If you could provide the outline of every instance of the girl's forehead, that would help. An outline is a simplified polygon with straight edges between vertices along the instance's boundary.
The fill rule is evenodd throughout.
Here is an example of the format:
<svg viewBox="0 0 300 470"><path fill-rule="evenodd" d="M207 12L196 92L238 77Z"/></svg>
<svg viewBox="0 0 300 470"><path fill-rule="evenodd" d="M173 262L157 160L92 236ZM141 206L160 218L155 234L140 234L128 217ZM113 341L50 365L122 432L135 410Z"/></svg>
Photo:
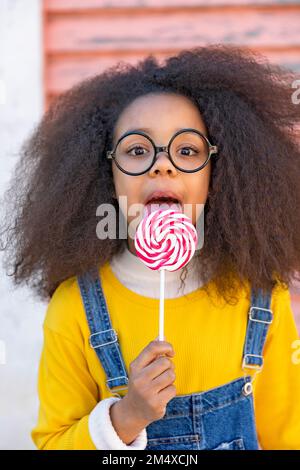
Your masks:
<svg viewBox="0 0 300 470"><path fill-rule="evenodd" d="M173 135L177 130L185 128L193 128L205 133L206 127L198 107L187 98L180 95L161 95L149 96L147 95L136 99L126 107L118 117L114 130L116 139L125 133L134 130L141 130L152 136Z"/></svg>

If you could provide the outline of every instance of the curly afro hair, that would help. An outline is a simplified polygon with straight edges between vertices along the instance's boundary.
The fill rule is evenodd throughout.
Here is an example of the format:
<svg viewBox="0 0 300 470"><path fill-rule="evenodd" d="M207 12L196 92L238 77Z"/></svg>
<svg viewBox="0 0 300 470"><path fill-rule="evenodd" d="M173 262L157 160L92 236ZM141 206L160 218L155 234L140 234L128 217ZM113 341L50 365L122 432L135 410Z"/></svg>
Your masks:
<svg viewBox="0 0 300 470"><path fill-rule="evenodd" d="M99 74L83 81L55 99L23 146L9 186L4 195L2 206L6 208L1 229L1 249L5 251L4 267L16 284L27 283L41 299L49 299L63 280L82 273L96 265L101 266L124 248L124 239L99 240L95 234L95 215L98 204L111 203L118 211L118 203L114 196L114 185L111 164L105 157L107 150L111 148L114 126L121 111L135 98L151 92L174 92L189 97L198 107L207 127L209 137L219 150L217 157L213 158L208 200L205 206L205 242L199 257L199 275L205 284L213 278L219 294L229 302L235 299L237 283L249 283L255 288L270 290L279 282L287 287L300 269L300 147L296 132L300 119L300 107L294 104L292 98L292 84L297 77L292 71L271 63L263 56L251 50L234 46L217 44L182 51L161 63L151 54L134 65L121 62Z"/></svg>

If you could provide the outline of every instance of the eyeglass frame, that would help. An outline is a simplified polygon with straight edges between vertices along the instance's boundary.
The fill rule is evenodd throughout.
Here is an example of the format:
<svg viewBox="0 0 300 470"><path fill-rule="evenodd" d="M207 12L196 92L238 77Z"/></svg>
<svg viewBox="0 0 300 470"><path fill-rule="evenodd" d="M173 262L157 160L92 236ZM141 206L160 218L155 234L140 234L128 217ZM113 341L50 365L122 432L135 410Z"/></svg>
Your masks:
<svg viewBox="0 0 300 470"><path fill-rule="evenodd" d="M218 148L216 145L212 145L208 138L202 133L196 129L190 128L184 128L176 132L171 138L167 146L156 146L152 138L142 131L129 131L119 138L113 150L108 150L106 153L106 159L112 159L120 170L126 174L133 176L138 176L144 174L149 171L157 160L157 154L162 151L167 152L169 160L170 160L174 167L180 171L187 173L194 173L204 168L208 163L212 155L218 153ZM129 135L134 135L136 134L141 135L148 139L151 143L155 151L154 156L152 162L148 168L142 172L136 173L129 172L123 169L118 163L115 157L115 152L117 147L121 140L122 140ZM187 131L191 131L198 134L205 139L209 149L208 153L208 157L206 161L198 168L194 170L184 170L178 167L174 162L169 152L172 143L176 136L182 133Z"/></svg>

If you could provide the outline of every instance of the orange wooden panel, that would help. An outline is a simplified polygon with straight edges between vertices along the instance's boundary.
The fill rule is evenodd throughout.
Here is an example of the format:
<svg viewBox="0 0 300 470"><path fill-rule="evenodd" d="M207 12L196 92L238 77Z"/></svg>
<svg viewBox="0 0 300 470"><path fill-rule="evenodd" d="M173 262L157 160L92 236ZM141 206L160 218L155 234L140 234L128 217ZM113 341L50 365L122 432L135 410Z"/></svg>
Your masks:
<svg viewBox="0 0 300 470"><path fill-rule="evenodd" d="M47 64L46 87L49 93L53 94L57 94L69 88L79 81L93 75L100 73L117 62L122 61L133 64L147 55L148 51L134 51L130 52L102 54L98 52L93 54L87 54L55 55L50 55ZM300 47L295 49L263 50L258 51L272 62L289 68L300 73ZM161 61L170 55L178 53L179 49L160 51L155 51L155 57Z"/></svg>
<svg viewBox="0 0 300 470"><path fill-rule="evenodd" d="M122 8L127 7L142 8L165 7L169 8L176 7L197 7L202 6L206 7L217 6L229 6L242 5L249 6L249 4L260 6L270 5L283 7L285 8L289 5L298 4L299 0L291 0L287 1L283 0L205 0L46 0L44 3L46 9L50 11L62 11L95 9L100 8Z"/></svg>
<svg viewBox="0 0 300 470"><path fill-rule="evenodd" d="M133 50L132 53L104 54L98 53L94 54L74 55L68 55L50 56L48 60L48 70L46 78L46 87L49 93L53 94L57 94L69 88L79 81L93 75L98 74L110 67L121 61L133 64L147 55L146 51L140 51L136 53ZM158 53L154 55L158 58L166 56L167 54Z"/></svg>
<svg viewBox="0 0 300 470"><path fill-rule="evenodd" d="M219 10L215 9L201 11L196 9L192 14L187 11L170 11L166 14L148 9L146 14L139 11L132 11L112 13L106 11L89 14L49 15L45 35L45 47L47 53L60 53L100 51L149 50L164 50L176 47L181 48L192 47L209 43L234 43L242 45L265 47L283 46L300 47L300 36L299 32L300 18L300 5L291 9L285 9L265 12L260 10L250 9Z"/></svg>

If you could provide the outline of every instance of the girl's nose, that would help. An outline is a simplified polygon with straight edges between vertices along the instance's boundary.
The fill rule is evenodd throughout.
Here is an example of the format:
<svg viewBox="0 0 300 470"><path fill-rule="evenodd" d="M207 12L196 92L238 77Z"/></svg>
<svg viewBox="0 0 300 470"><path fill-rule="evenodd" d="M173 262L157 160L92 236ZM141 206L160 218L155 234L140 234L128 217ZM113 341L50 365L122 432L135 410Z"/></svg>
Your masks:
<svg viewBox="0 0 300 470"><path fill-rule="evenodd" d="M175 174L177 170L176 169L173 165L168 156L168 155L167 151L162 151L157 153L156 160L152 168L150 169L150 173L156 173L160 172L165 173L163 172L173 173Z"/></svg>

